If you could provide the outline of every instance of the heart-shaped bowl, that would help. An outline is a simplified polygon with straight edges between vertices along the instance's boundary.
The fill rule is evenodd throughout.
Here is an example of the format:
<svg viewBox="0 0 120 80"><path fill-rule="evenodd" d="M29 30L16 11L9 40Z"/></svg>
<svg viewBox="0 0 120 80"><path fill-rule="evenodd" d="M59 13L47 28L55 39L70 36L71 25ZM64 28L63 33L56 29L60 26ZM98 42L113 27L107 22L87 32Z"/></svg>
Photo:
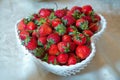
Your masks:
<svg viewBox="0 0 120 80"><path fill-rule="evenodd" d="M41 67L45 69L46 70L58 75L63 76L68 76L76 74L76 73L81 71L83 69L88 65L95 55L96 50L95 47L95 43L96 41L101 35L104 31L106 27L106 23L107 25L105 18L101 15L99 13L99 15L101 18L100 24L100 28L98 32L94 34L91 38L91 52L89 56L84 60L80 62L75 64L76 65L64 66L50 64L46 62L36 58L35 56L30 53L30 51L25 48L21 43L21 41L19 37L18 32L17 25L20 20L19 19L15 25L15 29L17 41L20 46L21 50L23 50L24 53L28 55L25 56L28 56L29 54L29 58L31 58L36 64L37 62L37 66L41 68Z"/></svg>

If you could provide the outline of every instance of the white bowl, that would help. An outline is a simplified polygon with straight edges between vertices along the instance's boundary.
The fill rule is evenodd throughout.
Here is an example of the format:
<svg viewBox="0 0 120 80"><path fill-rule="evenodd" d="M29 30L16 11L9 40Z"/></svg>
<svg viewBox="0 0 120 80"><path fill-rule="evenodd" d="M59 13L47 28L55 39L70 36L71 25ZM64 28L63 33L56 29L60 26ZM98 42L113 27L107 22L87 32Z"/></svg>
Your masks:
<svg viewBox="0 0 120 80"><path fill-rule="evenodd" d="M67 66L63 66L57 65L49 64L46 62L42 61L39 59L38 59L33 55L22 45L21 46L21 41L18 35L18 32L17 25L20 20L16 22L18 23L15 24L15 29L17 40L21 48L24 52L25 54L29 55L29 58L30 56L33 60L34 61L37 63L40 68L42 67L46 69L46 70L58 75L63 76L68 76L76 74L78 72L79 72L87 66L93 58L95 54L96 50L95 47L95 43L96 41L104 31L106 27L106 22L105 18L101 15L99 13L100 18L101 16L100 27L101 27L100 30L91 37L91 49L92 49L90 54L86 59L81 62L78 63L74 65Z"/></svg>

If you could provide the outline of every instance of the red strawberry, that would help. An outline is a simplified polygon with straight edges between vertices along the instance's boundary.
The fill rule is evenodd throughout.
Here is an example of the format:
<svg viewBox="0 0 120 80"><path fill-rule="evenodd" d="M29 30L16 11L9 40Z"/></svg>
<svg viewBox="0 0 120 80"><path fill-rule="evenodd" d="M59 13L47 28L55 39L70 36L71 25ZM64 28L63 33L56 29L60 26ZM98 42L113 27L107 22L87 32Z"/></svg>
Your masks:
<svg viewBox="0 0 120 80"><path fill-rule="evenodd" d="M71 15L75 18L78 19L84 14L80 14L82 13L82 8L78 6L73 6L75 7L71 7L73 8L69 11L68 11L67 15Z"/></svg>
<svg viewBox="0 0 120 80"><path fill-rule="evenodd" d="M64 24L68 26L69 26L75 23L75 21L76 21L74 17L69 15L67 15L62 18Z"/></svg>
<svg viewBox="0 0 120 80"><path fill-rule="evenodd" d="M52 28L47 24L45 23L40 26L39 31L40 36L46 36L52 33Z"/></svg>
<svg viewBox="0 0 120 80"><path fill-rule="evenodd" d="M52 9L50 9L42 8L39 12L40 17L46 18L49 17L52 11Z"/></svg>
<svg viewBox="0 0 120 80"><path fill-rule="evenodd" d="M77 63L77 60L74 56L70 56L68 59L68 65L73 65Z"/></svg>
<svg viewBox="0 0 120 80"><path fill-rule="evenodd" d="M73 37L74 44L75 42L76 44L77 45L84 45L86 42L86 37L82 34L81 33Z"/></svg>
<svg viewBox="0 0 120 80"><path fill-rule="evenodd" d="M33 20L38 20L40 18L39 14L34 14L30 16L30 19Z"/></svg>
<svg viewBox="0 0 120 80"><path fill-rule="evenodd" d="M99 22L101 19L101 17L97 14L95 14L93 18L93 22Z"/></svg>
<svg viewBox="0 0 120 80"><path fill-rule="evenodd" d="M54 19L52 21L52 27L55 27L62 23L60 19L58 18Z"/></svg>
<svg viewBox="0 0 120 80"><path fill-rule="evenodd" d="M66 34L67 30L66 32L66 28L63 24L59 24L59 25L55 27L55 30L60 36Z"/></svg>
<svg viewBox="0 0 120 80"><path fill-rule="evenodd" d="M82 12L82 8L78 6L73 6L71 10L71 11L75 12L73 11L77 11L81 13Z"/></svg>
<svg viewBox="0 0 120 80"><path fill-rule="evenodd" d="M96 32L98 31L99 27L99 25L98 27L96 23L91 23L89 27L90 30L95 33Z"/></svg>
<svg viewBox="0 0 120 80"><path fill-rule="evenodd" d="M88 57L91 51L89 47L85 46L78 46L76 49L76 54L79 58L84 59Z"/></svg>
<svg viewBox="0 0 120 80"><path fill-rule="evenodd" d="M84 29L83 34L90 37L93 35L93 32L90 30L85 30Z"/></svg>
<svg viewBox="0 0 120 80"><path fill-rule="evenodd" d="M51 33L53 34L48 35L47 39L48 43L49 41L54 44L58 43L60 40L60 36L56 33Z"/></svg>
<svg viewBox="0 0 120 80"><path fill-rule="evenodd" d="M25 22L23 21L26 19L22 19L17 25L19 31L24 30L25 30L26 26Z"/></svg>
<svg viewBox="0 0 120 80"><path fill-rule="evenodd" d="M67 9L60 9L55 11L55 16L58 16L56 17L61 18L65 16L67 12Z"/></svg>
<svg viewBox="0 0 120 80"><path fill-rule="evenodd" d="M80 20L79 18L76 22L76 27L77 27L82 30L84 30L88 29L88 21L82 18Z"/></svg>
<svg viewBox="0 0 120 80"><path fill-rule="evenodd" d="M51 55L53 56L48 56L48 63L50 63L56 65L58 63L57 60L56 56Z"/></svg>
<svg viewBox="0 0 120 80"><path fill-rule="evenodd" d="M27 37L29 38L26 38L25 43L26 48L30 50L33 50L37 48L37 42L36 38L32 37L32 38Z"/></svg>
<svg viewBox="0 0 120 80"><path fill-rule="evenodd" d="M61 53L66 53L74 51L74 50L76 46L76 44L72 42L59 42L58 44L58 48Z"/></svg>
<svg viewBox="0 0 120 80"><path fill-rule="evenodd" d="M21 40L24 40L28 37L26 36L29 36L29 32L28 32L24 30L22 30L19 34Z"/></svg>
<svg viewBox="0 0 120 80"><path fill-rule="evenodd" d="M70 52L70 44L66 42L59 42L58 44L58 48L61 53L66 53Z"/></svg>
<svg viewBox="0 0 120 80"><path fill-rule="evenodd" d="M49 49L49 55L58 55L59 53L59 51L57 45L53 44L52 44Z"/></svg>
<svg viewBox="0 0 120 80"><path fill-rule="evenodd" d="M39 37L38 40L38 45L40 46L44 46L47 42L47 37Z"/></svg>
<svg viewBox="0 0 120 80"><path fill-rule="evenodd" d="M75 50L76 46L77 45L73 42L69 42L70 46L70 52L73 52Z"/></svg>
<svg viewBox="0 0 120 80"><path fill-rule="evenodd" d="M63 43L64 42L68 42L72 41L72 39L70 35L63 35L62 38Z"/></svg>
<svg viewBox="0 0 120 80"><path fill-rule="evenodd" d="M27 25L27 30L35 30L36 28L36 24L35 26L34 22L30 21Z"/></svg>
<svg viewBox="0 0 120 80"><path fill-rule="evenodd" d="M68 54L64 53L62 53L58 55L57 58L58 63L62 64L66 64L68 60Z"/></svg>
<svg viewBox="0 0 120 80"><path fill-rule="evenodd" d="M75 26L71 26L67 28L67 32L68 34L73 36L77 34L78 30Z"/></svg>
<svg viewBox="0 0 120 80"><path fill-rule="evenodd" d="M92 20L91 16L83 16L82 18L89 22L89 23L93 21Z"/></svg>
<svg viewBox="0 0 120 80"><path fill-rule="evenodd" d="M82 7L82 12L86 14L86 15L90 15L91 14L93 10L91 6L90 5L86 5Z"/></svg>
<svg viewBox="0 0 120 80"><path fill-rule="evenodd" d="M36 39L39 35L37 31L38 30L33 30L32 35L32 37L36 37Z"/></svg>

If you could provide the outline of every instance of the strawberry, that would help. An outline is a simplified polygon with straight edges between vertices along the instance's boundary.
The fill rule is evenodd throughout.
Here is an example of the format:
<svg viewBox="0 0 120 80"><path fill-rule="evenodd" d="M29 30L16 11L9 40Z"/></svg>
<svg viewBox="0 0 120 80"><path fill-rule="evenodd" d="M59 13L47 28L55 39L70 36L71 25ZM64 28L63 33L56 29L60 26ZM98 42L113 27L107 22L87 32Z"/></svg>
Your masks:
<svg viewBox="0 0 120 80"><path fill-rule="evenodd" d="M26 29L27 27L27 30L35 30L36 28L36 24L35 26L34 22L30 21L27 25Z"/></svg>
<svg viewBox="0 0 120 80"><path fill-rule="evenodd" d="M84 45L86 42L86 37L81 33L73 37L74 44L75 42L76 44L77 45Z"/></svg>
<svg viewBox="0 0 120 80"><path fill-rule="evenodd" d="M77 63L77 59L73 56L70 56L68 59L68 64L66 65L73 65Z"/></svg>
<svg viewBox="0 0 120 80"><path fill-rule="evenodd" d="M83 16L82 18L89 22L90 24L92 21L92 20L91 16Z"/></svg>
<svg viewBox="0 0 120 80"><path fill-rule="evenodd" d="M58 48L61 53L66 53L70 52L70 44L66 42L59 42L58 44Z"/></svg>
<svg viewBox="0 0 120 80"><path fill-rule="evenodd" d="M73 42L69 42L70 48L70 52L73 52L75 50L76 46L77 45Z"/></svg>
<svg viewBox="0 0 120 80"><path fill-rule="evenodd" d="M76 35L77 33L78 35L78 30L75 26L71 26L67 28L67 33L72 36Z"/></svg>
<svg viewBox="0 0 120 80"><path fill-rule="evenodd" d="M91 51L89 47L85 46L78 46L76 49L76 54L80 59L84 59L88 57Z"/></svg>
<svg viewBox="0 0 120 80"><path fill-rule="evenodd" d="M82 30L84 30L88 29L88 21L82 18L80 20L79 18L76 22L76 27L77 27Z"/></svg>
<svg viewBox="0 0 120 80"><path fill-rule="evenodd" d="M68 54L64 53L62 53L58 55L57 58L58 63L62 64L66 64L68 60Z"/></svg>
<svg viewBox="0 0 120 80"><path fill-rule="evenodd" d="M33 30L32 35L32 37L36 37L36 39L39 35L37 31L38 30Z"/></svg>
<svg viewBox="0 0 120 80"><path fill-rule="evenodd" d="M40 46L44 46L47 42L47 37L39 37L38 40L38 45Z"/></svg>
<svg viewBox="0 0 120 80"><path fill-rule="evenodd" d="M91 15L91 14L93 11L92 7L90 5L86 5L82 7L82 12L86 14L87 15Z"/></svg>
<svg viewBox="0 0 120 80"><path fill-rule="evenodd" d="M39 12L40 17L46 18L49 17L52 11L52 9L50 9L42 8Z"/></svg>
<svg viewBox="0 0 120 80"><path fill-rule="evenodd" d="M47 41L52 43L54 44L58 44L56 43L60 42L60 36L58 34L54 33L53 33L49 35L48 34Z"/></svg>
<svg viewBox="0 0 120 80"><path fill-rule="evenodd" d="M21 31L20 31L19 35L21 40L25 40L27 37L28 35L29 37L29 32L28 32L24 30L23 30Z"/></svg>
<svg viewBox="0 0 120 80"><path fill-rule="evenodd" d="M55 30L60 36L66 34L67 30L66 32L66 28L63 24L59 24L59 25L55 27Z"/></svg>
<svg viewBox="0 0 120 80"><path fill-rule="evenodd" d="M101 17L97 14L96 13L93 17L93 22L99 22L101 19Z"/></svg>
<svg viewBox="0 0 120 80"><path fill-rule="evenodd" d="M57 63L58 65L57 58L57 57L53 55L49 55L51 56L48 56L48 63L56 65Z"/></svg>
<svg viewBox="0 0 120 80"><path fill-rule="evenodd" d="M33 14L32 17L33 20L36 20L40 18L39 14Z"/></svg>
<svg viewBox="0 0 120 80"><path fill-rule="evenodd" d="M71 52L75 50L76 44L72 42L59 42L57 46L58 46L59 51L62 53L66 53Z"/></svg>
<svg viewBox="0 0 120 80"><path fill-rule="evenodd" d="M93 32L90 30L85 30L84 29L83 34L90 37L93 35Z"/></svg>
<svg viewBox="0 0 120 80"><path fill-rule="evenodd" d="M49 35L48 34L47 40L47 44L45 45L45 49L48 50L52 44L56 44L60 41L60 37L57 33L53 33Z"/></svg>
<svg viewBox="0 0 120 80"><path fill-rule="evenodd" d="M60 9L55 11L55 16L58 16L56 17L61 18L65 16L67 12L67 9Z"/></svg>
<svg viewBox="0 0 120 80"><path fill-rule="evenodd" d="M63 35L62 37L62 41L65 42L71 42L72 40L71 36L69 35Z"/></svg>
<svg viewBox="0 0 120 80"><path fill-rule="evenodd" d="M25 30L26 26L25 22L23 21L26 19L22 19L17 25L19 31L24 30Z"/></svg>
<svg viewBox="0 0 120 80"><path fill-rule="evenodd" d="M90 30L94 33L98 31L99 27L96 23L91 23L89 27Z"/></svg>
<svg viewBox="0 0 120 80"><path fill-rule="evenodd" d="M74 12L77 11L81 13L82 12L82 8L78 6L73 6L71 10L72 11Z"/></svg>
<svg viewBox="0 0 120 80"><path fill-rule="evenodd" d="M55 27L62 23L60 19L58 18L54 19L52 21L52 27Z"/></svg>
<svg viewBox="0 0 120 80"><path fill-rule="evenodd" d="M52 28L47 24L45 23L40 26L39 31L40 36L46 36L52 33Z"/></svg>
<svg viewBox="0 0 120 80"><path fill-rule="evenodd" d="M27 37L25 40L25 47L29 50L33 50L37 48L37 42L36 38L32 37L32 38Z"/></svg>
<svg viewBox="0 0 120 80"><path fill-rule="evenodd" d="M62 18L64 24L68 26L69 26L75 23L75 21L76 21L74 17L69 15L67 15Z"/></svg>
<svg viewBox="0 0 120 80"><path fill-rule="evenodd" d="M75 6L73 7L72 8L67 14L67 15L71 15L75 18L78 19L82 16L84 15L80 13L82 13L82 8L78 6Z"/></svg>
<svg viewBox="0 0 120 80"><path fill-rule="evenodd" d="M58 55L59 53L59 51L57 45L53 44L52 44L49 49L49 55Z"/></svg>

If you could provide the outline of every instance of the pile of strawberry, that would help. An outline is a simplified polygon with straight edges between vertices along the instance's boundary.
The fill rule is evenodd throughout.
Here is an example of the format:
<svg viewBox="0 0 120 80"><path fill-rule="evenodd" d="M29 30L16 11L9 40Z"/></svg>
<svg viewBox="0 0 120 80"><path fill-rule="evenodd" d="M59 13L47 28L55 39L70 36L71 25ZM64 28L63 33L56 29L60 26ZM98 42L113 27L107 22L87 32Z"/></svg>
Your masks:
<svg viewBox="0 0 120 80"><path fill-rule="evenodd" d="M86 5L81 7L77 6L72 7L70 10L66 8L57 10L55 11L52 9L43 8L37 13L27 18L22 19L18 24L17 26L18 30L18 33L22 43L34 56L43 61L45 61L51 64L64 65L73 65L87 58L91 52L91 50L90 43L91 45L90 37L98 31L99 27L99 23L101 19L99 15L95 13L91 6L90 5Z"/></svg>

